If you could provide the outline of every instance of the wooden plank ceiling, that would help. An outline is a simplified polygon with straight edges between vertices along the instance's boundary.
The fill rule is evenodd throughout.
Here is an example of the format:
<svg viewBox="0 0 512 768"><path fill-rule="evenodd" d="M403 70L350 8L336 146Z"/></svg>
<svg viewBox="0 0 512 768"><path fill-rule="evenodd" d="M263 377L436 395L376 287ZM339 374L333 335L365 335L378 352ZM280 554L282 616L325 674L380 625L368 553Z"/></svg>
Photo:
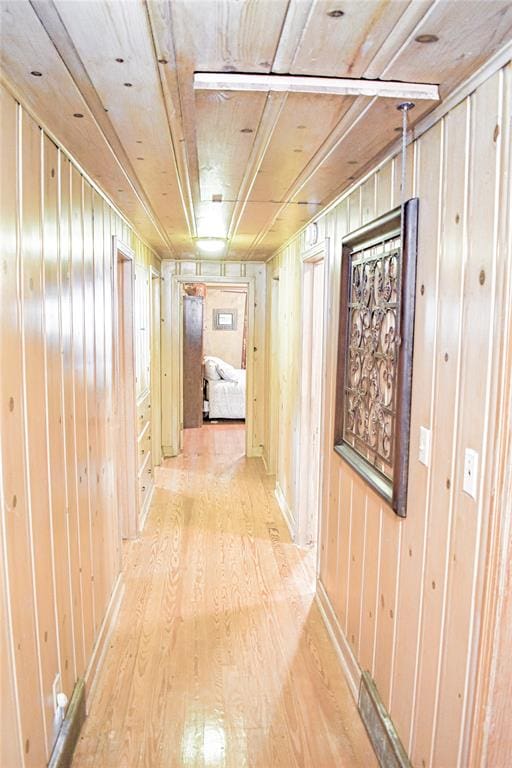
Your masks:
<svg viewBox="0 0 512 768"><path fill-rule="evenodd" d="M376 79L439 84L442 99L512 38L512 4L507 0L225 0L127 0L123 2L52 0L1 2L1 71L10 84L163 258L191 258L199 255L193 239L198 236L229 237L225 258L263 260L359 176L396 141L400 117L393 99L289 93L193 91L194 71L287 74ZM433 101L420 101L410 116L412 125L437 105Z"/></svg>

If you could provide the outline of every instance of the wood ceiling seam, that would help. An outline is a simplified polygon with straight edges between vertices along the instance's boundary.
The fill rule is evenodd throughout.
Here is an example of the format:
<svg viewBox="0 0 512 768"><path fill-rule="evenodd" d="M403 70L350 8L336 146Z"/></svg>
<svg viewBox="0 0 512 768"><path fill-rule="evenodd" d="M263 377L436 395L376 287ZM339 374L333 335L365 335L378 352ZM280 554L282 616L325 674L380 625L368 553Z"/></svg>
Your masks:
<svg viewBox="0 0 512 768"><path fill-rule="evenodd" d="M386 63L379 77L383 79L385 75L390 68L406 48L413 40L419 27L425 23L439 5L441 0L434 0L432 4L421 18L417 20L416 24L414 26L400 46ZM376 57L375 56L370 64L371 65Z"/></svg>
<svg viewBox="0 0 512 768"><path fill-rule="evenodd" d="M158 63L162 57L157 38L152 9L154 2L147 0L144 4L149 31L155 58L157 71L170 138L172 156L177 178L178 187L190 237L195 237L196 233L194 204L190 182L186 151L179 154L176 149L175 135L176 131L175 124L177 120L182 125L181 104L179 104L179 115L177 115L167 80L167 67L170 63L176 69L174 48L167 55L172 56L172 62L168 60L163 73ZM170 107L172 107L173 116L171 112ZM185 195L184 186L186 191Z"/></svg>
<svg viewBox="0 0 512 768"><path fill-rule="evenodd" d="M195 97L193 89L193 69L190 65L184 66L183 60L188 61L187 57L183 55L181 50L177 45L175 32L176 20L173 14L173 6L171 0L167 0L163 5L168 9L169 31L173 55L176 66L176 77L178 97L180 105L181 117L184 139L184 150L187 161L188 181L191 192L191 197L195 210L200 199L199 161L198 156L195 114ZM197 236L197 222L194 214L193 226L194 236Z"/></svg>
<svg viewBox="0 0 512 768"><path fill-rule="evenodd" d="M175 249L153 209L118 136L116 131L110 120L106 115L104 106L92 82L69 33L55 5L53 0L29 0L30 5L44 30L58 54L92 119L121 171L164 244L175 254ZM79 78L87 84L87 93L84 93L84 88L79 85Z"/></svg>
<svg viewBox="0 0 512 768"><path fill-rule="evenodd" d="M364 77L378 78L382 78L388 66L390 67L396 55L388 52L394 50L398 44L398 52L401 52L411 41L411 39L419 27L431 13L438 0L432 0L431 5L426 12L419 8L416 3L412 2L405 8L399 20L399 23L395 25L391 33L376 52L368 64L364 72ZM384 59L384 70L380 71L379 59Z"/></svg>
<svg viewBox="0 0 512 768"><path fill-rule="evenodd" d="M309 0L309 6L302 2L296 2L296 0L290 0L287 9L282 25L275 52L272 61L271 72L279 71L290 72L294 62L304 35L305 30L310 18L314 4L314 0ZM291 46L291 50L287 51L285 50ZM282 47L285 51L281 52Z"/></svg>
<svg viewBox="0 0 512 768"><path fill-rule="evenodd" d="M367 102L367 97L357 97L353 103L343 115L339 122L303 170L290 186L283 197L293 202L293 199L315 174L321 166L367 113L378 98L374 97ZM289 204L285 203L275 214L266 226L255 238L249 250L249 256L266 235L278 216ZM353 120L351 112L355 112Z"/></svg>
<svg viewBox="0 0 512 768"><path fill-rule="evenodd" d="M287 93L275 94L269 94L258 127L255 140L252 147L251 152L239 190L228 231L228 238L230 242L236 234L251 191L256 181L257 176L287 99ZM229 258L230 245L227 254Z"/></svg>

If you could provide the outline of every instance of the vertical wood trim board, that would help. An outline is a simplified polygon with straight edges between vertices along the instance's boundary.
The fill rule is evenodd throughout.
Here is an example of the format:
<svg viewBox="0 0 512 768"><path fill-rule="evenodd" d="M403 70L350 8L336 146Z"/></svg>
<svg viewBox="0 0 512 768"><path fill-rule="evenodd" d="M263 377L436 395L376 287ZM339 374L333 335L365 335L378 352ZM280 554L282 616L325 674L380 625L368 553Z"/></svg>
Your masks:
<svg viewBox="0 0 512 768"><path fill-rule="evenodd" d="M2 732L0 764L12 768L48 764L60 725L54 714L52 688L58 675L57 688L70 698L76 683L97 658L97 651L121 566L116 486L116 456L113 429L112 353L113 311L112 235L117 235L132 247L145 284L149 309L149 268L159 271L159 262L117 213L80 173L75 165L1 85L0 190L2 241L0 292L1 446L1 612ZM141 336L136 365L149 383L150 335Z"/></svg>
<svg viewBox="0 0 512 768"><path fill-rule="evenodd" d="M511 279L510 232L510 145L511 64L490 76L407 148L407 198L417 194L420 201L418 263L411 427L408 516L400 521L333 450L334 402L339 305L341 241L347 233L395 206L400 195L401 161L397 156L378 168L317 220L319 239L328 237L332 244L326 259L326 330L325 392L322 457L322 508L319 539L319 600L341 653L354 691L359 668L370 672L413 766L461 768L467 764L470 745L480 754L500 754L495 730L487 742L482 733L507 721L505 715L482 718L475 709L475 690L482 702L491 683L496 702L503 699L493 659L503 641L482 648L480 632L486 574L500 550L492 537L509 529L510 506L492 500L502 425L494 410L499 388L507 380L503 328L508 316L506 286ZM296 514L300 417L299 375L301 312L300 278L306 233L301 232L268 262L268 286L273 275L279 274L279 339L271 344L282 350L277 367L268 357L267 400L278 422L276 479L283 505L293 520ZM464 450L468 447L479 453L479 480L476 500L463 491ZM428 467L418 461L420 425L432 430L432 451ZM272 456L272 414L266 412L265 455ZM268 339L277 297L269 288ZM503 564L491 584L507 583ZM487 595L485 604L489 611L503 608ZM489 612L484 626L491 627L493 614ZM502 469L501 488L508 482Z"/></svg>

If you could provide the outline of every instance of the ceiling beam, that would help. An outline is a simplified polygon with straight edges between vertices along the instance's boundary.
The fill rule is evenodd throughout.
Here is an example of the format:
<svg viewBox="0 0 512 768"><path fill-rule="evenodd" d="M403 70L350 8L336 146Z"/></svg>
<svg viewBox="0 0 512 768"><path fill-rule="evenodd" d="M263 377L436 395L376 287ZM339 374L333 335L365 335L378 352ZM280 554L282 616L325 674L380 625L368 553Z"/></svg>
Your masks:
<svg viewBox="0 0 512 768"><path fill-rule="evenodd" d="M207 72L194 73L194 90L205 90L235 91L305 93L331 95L380 97L407 100L440 100L438 86L434 84L428 84L375 80L284 75L250 74Z"/></svg>

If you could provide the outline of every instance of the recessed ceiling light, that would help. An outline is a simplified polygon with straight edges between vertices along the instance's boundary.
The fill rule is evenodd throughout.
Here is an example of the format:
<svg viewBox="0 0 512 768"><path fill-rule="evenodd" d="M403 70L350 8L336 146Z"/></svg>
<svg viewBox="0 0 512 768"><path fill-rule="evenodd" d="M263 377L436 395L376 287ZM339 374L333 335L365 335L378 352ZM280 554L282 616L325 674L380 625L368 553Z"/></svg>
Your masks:
<svg viewBox="0 0 512 768"><path fill-rule="evenodd" d="M160 58L159 57L158 62L162 64L167 64L168 62L168 60L164 58Z"/></svg>
<svg viewBox="0 0 512 768"><path fill-rule="evenodd" d="M123 84L125 85L123 86L128 87L132 87L132 83L127 82Z"/></svg>
<svg viewBox="0 0 512 768"><path fill-rule="evenodd" d="M217 237L202 237L196 239L196 246L202 251L206 253L219 253L223 251L226 245L226 239Z"/></svg>
<svg viewBox="0 0 512 768"><path fill-rule="evenodd" d="M302 149L298 148L297 148L293 150L296 153L302 153L303 151Z"/></svg>
<svg viewBox="0 0 512 768"><path fill-rule="evenodd" d="M340 9L335 9L333 10L329 11L328 10L327 15L332 18L339 18L343 16L345 12Z"/></svg>
<svg viewBox="0 0 512 768"><path fill-rule="evenodd" d="M124 59L122 58L116 58L115 61L119 63L123 63L124 61Z"/></svg>
<svg viewBox="0 0 512 768"><path fill-rule="evenodd" d="M136 140L137 145L138 144L142 144L143 143L142 140Z"/></svg>
<svg viewBox="0 0 512 768"><path fill-rule="evenodd" d="M141 160L141 161L145 159L142 157L138 157L135 159L140 160Z"/></svg>
<svg viewBox="0 0 512 768"><path fill-rule="evenodd" d="M253 133L253 129L251 128L244 128L240 130L241 133L245 133L248 134Z"/></svg>
<svg viewBox="0 0 512 768"><path fill-rule="evenodd" d="M42 75L42 73L38 71L34 70L30 72L31 75L37 77L41 77Z"/></svg>
<svg viewBox="0 0 512 768"><path fill-rule="evenodd" d="M75 113L72 115L76 118L83 118L83 114L81 113Z"/></svg>
<svg viewBox="0 0 512 768"><path fill-rule="evenodd" d="M358 163L358 161L353 160L349 160L348 163L350 165L357 165Z"/></svg>
<svg viewBox="0 0 512 768"><path fill-rule="evenodd" d="M419 43L433 43L438 41L439 40L438 36L437 36L433 34L421 34L415 37L415 41Z"/></svg>

